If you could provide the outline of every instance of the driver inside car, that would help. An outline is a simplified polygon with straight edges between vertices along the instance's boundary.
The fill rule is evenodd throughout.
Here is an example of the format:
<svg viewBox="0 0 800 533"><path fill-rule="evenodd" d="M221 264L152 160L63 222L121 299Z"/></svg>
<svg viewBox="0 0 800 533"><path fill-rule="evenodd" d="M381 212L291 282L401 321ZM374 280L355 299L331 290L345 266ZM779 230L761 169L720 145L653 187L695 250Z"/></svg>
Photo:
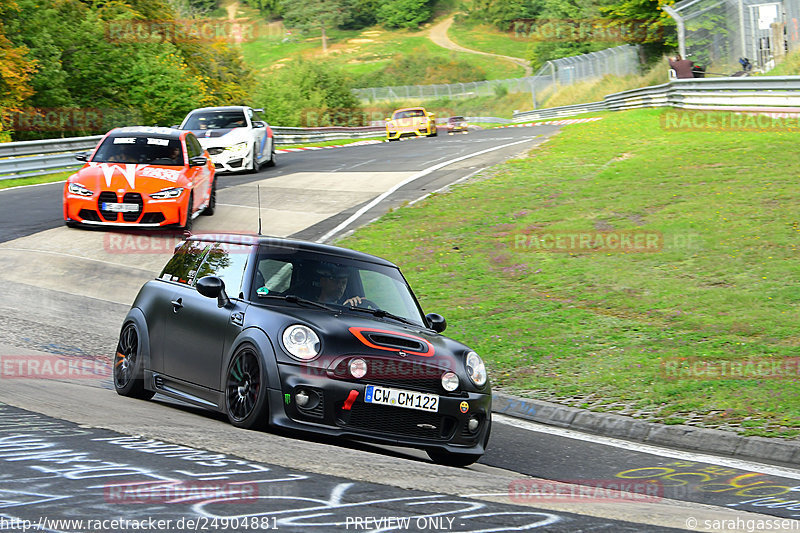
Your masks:
<svg viewBox="0 0 800 533"><path fill-rule="evenodd" d="M360 296L355 296L345 299L344 296L347 288L349 276L347 269L330 265L324 265L318 271L320 277L319 281L320 287L319 295L317 301L321 303L355 307L362 303L365 299Z"/></svg>

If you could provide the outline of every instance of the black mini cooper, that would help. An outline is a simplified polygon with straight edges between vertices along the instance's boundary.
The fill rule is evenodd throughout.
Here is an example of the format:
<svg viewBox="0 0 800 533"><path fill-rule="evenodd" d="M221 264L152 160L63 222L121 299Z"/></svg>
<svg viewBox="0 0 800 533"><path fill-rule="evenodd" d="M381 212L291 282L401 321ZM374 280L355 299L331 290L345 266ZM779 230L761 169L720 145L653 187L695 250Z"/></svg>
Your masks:
<svg viewBox="0 0 800 533"><path fill-rule="evenodd" d="M212 237L194 236L181 243L157 279L144 284L123 324L115 358L113 379L118 394L149 400L156 392L225 413L233 425L247 429L272 426L425 449L434 462L456 466L470 465L482 455L489 438L491 422L491 390L483 360L467 346L441 335L447 324L441 315L424 313L397 266L378 257L333 246L276 238L232 235Z"/></svg>

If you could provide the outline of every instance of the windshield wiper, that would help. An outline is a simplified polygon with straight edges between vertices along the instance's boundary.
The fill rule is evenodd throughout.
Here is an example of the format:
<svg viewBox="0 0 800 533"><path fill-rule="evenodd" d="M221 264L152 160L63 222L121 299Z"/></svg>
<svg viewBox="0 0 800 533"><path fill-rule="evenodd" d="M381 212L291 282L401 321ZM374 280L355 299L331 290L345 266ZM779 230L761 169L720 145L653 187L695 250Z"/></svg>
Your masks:
<svg viewBox="0 0 800 533"><path fill-rule="evenodd" d="M391 313L382 309L368 309L351 306L347 309L356 311L369 313L379 318L390 318L412 326L419 327L419 325L405 318Z"/></svg>
<svg viewBox="0 0 800 533"><path fill-rule="evenodd" d="M260 298L267 298L280 299L286 301L290 303L294 303L314 306L323 309L327 310L331 312L338 312L330 307L321 303L306 299L300 297L295 295L285 295L285 296L269 294L258 294L257 296Z"/></svg>

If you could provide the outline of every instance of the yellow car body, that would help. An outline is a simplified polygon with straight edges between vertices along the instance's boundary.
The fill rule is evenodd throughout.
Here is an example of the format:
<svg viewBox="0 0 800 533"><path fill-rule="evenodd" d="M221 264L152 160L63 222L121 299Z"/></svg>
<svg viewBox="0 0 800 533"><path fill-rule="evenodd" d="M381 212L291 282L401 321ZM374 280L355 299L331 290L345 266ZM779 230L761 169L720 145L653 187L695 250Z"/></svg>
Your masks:
<svg viewBox="0 0 800 533"><path fill-rule="evenodd" d="M424 136L431 137L437 135L437 131L435 115L429 112L422 107L415 107L411 108L404 108L395 110L390 118L386 118L386 127L387 139L391 141L410 136Z"/></svg>

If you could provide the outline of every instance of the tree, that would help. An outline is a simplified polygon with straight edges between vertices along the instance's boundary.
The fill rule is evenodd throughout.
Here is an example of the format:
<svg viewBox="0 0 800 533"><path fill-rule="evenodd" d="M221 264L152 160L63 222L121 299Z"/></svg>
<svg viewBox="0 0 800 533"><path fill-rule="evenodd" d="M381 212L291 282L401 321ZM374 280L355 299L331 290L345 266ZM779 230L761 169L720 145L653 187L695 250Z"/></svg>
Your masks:
<svg viewBox="0 0 800 533"><path fill-rule="evenodd" d="M0 119L4 118L7 111L16 109L26 98L33 94L33 89L30 84L30 80L36 69L36 62L29 57L27 48L23 46L16 46L7 38L2 20L10 13L18 9L13 0L8 0L8 2L0 6ZM0 121L0 141L10 141L8 133L3 132L3 125Z"/></svg>
<svg viewBox="0 0 800 533"><path fill-rule="evenodd" d="M412 29L429 20L432 15L431 0L388 0L383 3L378 10L377 15L378 21L388 28L407 28Z"/></svg>
<svg viewBox="0 0 800 533"><path fill-rule="evenodd" d="M674 0L622 0L600 8L602 14L610 20L609 26L620 28L621 39L631 44L641 44L643 52L652 57L660 57L670 45L674 46L674 22L660 7L674 4Z"/></svg>
<svg viewBox="0 0 800 533"><path fill-rule="evenodd" d="M304 31L320 29L322 35L323 54L327 54L327 30L334 28L343 23L345 19L342 0L307 0L303 2L288 2L284 4L284 24L290 27L294 27Z"/></svg>
<svg viewBox="0 0 800 533"><path fill-rule="evenodd" d="M264 109L264 118L269 122L282 126L319 126L342 125L361 125L360 103L351 90L351 86L343 72L339 69L325 63L301 60L291 63L265 77L255 91L252 98L256 105Z"/></svg>

